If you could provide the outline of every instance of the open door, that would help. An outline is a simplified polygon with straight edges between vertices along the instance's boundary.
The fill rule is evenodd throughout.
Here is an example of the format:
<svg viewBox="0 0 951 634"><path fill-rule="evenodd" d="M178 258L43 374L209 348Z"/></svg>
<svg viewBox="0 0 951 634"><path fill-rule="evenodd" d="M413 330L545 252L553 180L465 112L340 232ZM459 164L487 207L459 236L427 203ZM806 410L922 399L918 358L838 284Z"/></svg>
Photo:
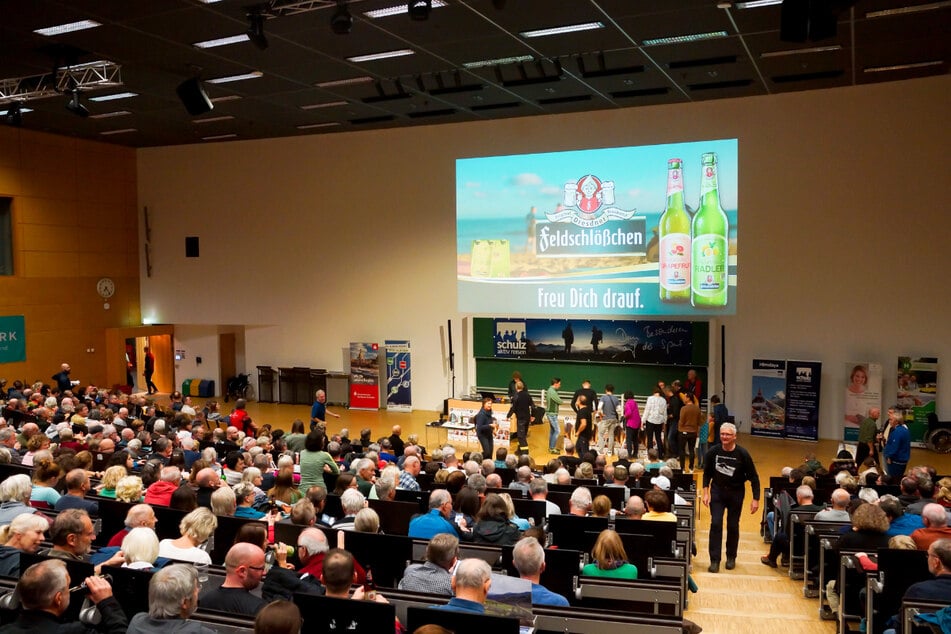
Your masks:
<svg viewBox="0 0 951 634"><path fill-rule="evenodd" d="M142 350L148 344L151 348L156 360L153 380L161 392L172 392L175 388L173 346L174 327L169 325L106 329L106 384L109 388L128 386L127 341L131 340L134 354L129 357L134 364L133 373L134 385L137 391L145 391L143 373L144 367Z"/></svg>

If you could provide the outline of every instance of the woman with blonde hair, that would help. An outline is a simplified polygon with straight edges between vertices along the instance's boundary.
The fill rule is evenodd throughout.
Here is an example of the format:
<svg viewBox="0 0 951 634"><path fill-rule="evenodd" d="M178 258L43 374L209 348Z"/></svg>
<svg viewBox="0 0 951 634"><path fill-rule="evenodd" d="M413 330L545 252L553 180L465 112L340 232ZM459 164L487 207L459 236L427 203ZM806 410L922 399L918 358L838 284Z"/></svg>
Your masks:
<svg viewBox="0 0 951 634"><path fill-rule="evenodd" d="M611 505L611 500L605 495L598 495L592 500L591 515L595 517L610 517Z"/></svg>
<svg viewBox="0 0 951 634"><path fill-rule="evenodd" d="M217 527L217 519L211 511L204 507L199 507L185 516L181 521L179 526L181 535L179 538L162 540L159 545L159 556L180 561L187 561L195 563L208 565L212 563L209 553L200 547L214 532Z"/></svg>
<svg viewBox="0 0 951 634"><path fill-rule="evenodd" d="M592 551L592 556L595 561L584 566L582 576L590 576L627 579L637 579L638 572L636 566L628 562L626 552L620 537L614 530L606 529L599 536Z"/></svg>
<svg viewBox="0 0 951 634"><path fill-rule="evenodd" d="M509 493L501 493L499 494L506 506L509 521L516 525L522 532L531 528L531 523L526 519L521 518L516 514L513 501Z"/></svg>
<svg viewBox="0 0 951 634"><path fill-rule="evenodd" d="M125 559L122 567L140 570L152 570L159 555L159 541L153 529L145 527L135 527L123 539L121 549Z"/></svg>
<svg viewBox="0 0 951 634"><path fill-rule="evenodd" d="M9 524L0 528L0 576L18 578L20 571L20 552L37 553L44 538L44 533L49 527L49 523L43 515L28 513L19 515Z"/></svg>
<svg viewBox="0 0 951 634"><path fill-rule="evenodd" d="M581 462L575 472L575 478L589 480L594 479L594 472L593 465L588 462Z"/></svg>
<svg viewBox="0 0 951 634"><path fill-rule="evenodd" d="M380 533L380 519L378 514L373 508L362 508L357 514L354 519L354 529L357 532L372 533Z"/></svg>
<svg viewBox="0 0 951 634"><path fill-rule="evenodd" d="M123 476L116 485L115 494L116 499L121 502L134 503L140 503L143 499L143 483L141 478L137 476Z"/></svg>
<svg viewBox="0 0 951 634"><path fill-rule="evenodd" d="M97 494L102 497L116 499L116 488L120 480L128 475L125 467L120 465L108 467L103 476Z"/></svg>

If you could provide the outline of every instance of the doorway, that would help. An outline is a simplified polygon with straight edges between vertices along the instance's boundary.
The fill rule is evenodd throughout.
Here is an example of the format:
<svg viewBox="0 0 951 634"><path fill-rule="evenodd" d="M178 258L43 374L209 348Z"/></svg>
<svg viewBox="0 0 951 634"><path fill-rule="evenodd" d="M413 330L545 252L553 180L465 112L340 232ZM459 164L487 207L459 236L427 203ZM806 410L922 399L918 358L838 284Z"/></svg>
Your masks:
<svg viewBox="0 0 951 634"><path fill-rule="evenodd" d="M236 336L234 332L228 333L219 333L218 338L220 375L220 391L223 395L227 393L227 381L237 375L236 340Z"/></svg>

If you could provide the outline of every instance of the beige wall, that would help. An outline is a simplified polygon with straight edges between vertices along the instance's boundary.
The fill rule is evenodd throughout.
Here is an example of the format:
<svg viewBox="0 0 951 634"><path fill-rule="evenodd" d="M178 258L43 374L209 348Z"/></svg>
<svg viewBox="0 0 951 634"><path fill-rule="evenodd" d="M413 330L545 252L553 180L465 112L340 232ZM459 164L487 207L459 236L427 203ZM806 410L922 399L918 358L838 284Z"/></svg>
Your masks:
<svg viewBox="0 0 951 634"><path fill-rule="evenodd" d="M135 150L126 148L0 126L0 196L13 198L14 276L0 277L0 315L24 315L26 324L27 362L0 365L0 378L29 380L48 380L64 361L72 364L72 376L85 384L106 382L106 349L105 328L140 324ZM116 292L107 311L96 291L96 283L103 276L115 280Z"/></svg>
<svg viewBox="0 0 951 634"><path fill-rule="evenodd" d="M868 360L885 363L885 380L892 384L897 354L932 355L951 361L951 339L943 326L951 304L944 272L950 263L946 204L947 106L951 80L947 76L915 81L776 96L394 130L139 150L139 203L153 210L154 277L142 280L142 317L160 322L198 324L241 323L255 326L246 331L247 365L299 365L340 369L340 348L351 340L411 339L414 349L414 399L416 407L433 410L449 390L440 329L453 317L458 356L462 325L456 310L454 160L462 157L738 137L740 158L739 286L737 315L713 322L727 325L727 404L748 427L751 357L812 359L824 362L820 435L837 437L847 361ZM951 369L941 379L943 418L951 415ZM201 259L184 259L185 235L201 236ZM457 393L469 387L460 379Z"/></svg>

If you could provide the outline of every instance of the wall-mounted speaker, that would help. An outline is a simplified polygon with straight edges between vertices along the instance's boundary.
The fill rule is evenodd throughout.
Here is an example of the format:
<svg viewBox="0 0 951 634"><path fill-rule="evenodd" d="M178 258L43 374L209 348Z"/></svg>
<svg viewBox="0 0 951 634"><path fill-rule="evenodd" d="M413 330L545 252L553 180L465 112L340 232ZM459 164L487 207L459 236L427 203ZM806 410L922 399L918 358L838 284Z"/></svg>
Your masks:
<svg viewBox="0 0 951 634"><path fill-rule="evenodd" d="M199 237L194 236L190 237L185 237L185 256L188 258L195 258L199 257Z"/></svg>
<svg viewBox="0 0 951 634"><path fill-rule="evenodd" d="M197 77L183 82L178 86L176 91L188 113L194 116L200 115L211 111L214 107L204 90L201 82Z"/></svg>

